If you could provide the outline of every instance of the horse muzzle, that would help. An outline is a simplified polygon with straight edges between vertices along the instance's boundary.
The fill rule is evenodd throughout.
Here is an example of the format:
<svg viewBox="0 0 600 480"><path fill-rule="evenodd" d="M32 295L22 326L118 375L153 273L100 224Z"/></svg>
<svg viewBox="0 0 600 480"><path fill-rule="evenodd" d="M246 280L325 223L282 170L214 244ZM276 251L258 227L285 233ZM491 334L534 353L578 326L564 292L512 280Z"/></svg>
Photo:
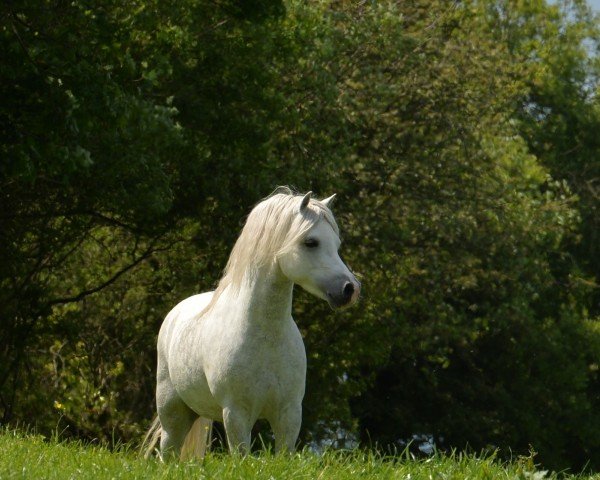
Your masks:
<svg viewBox="0 0 600 480"><path fill-rule="evenodd" d="M355 279L349 280L345 279L339 286L330 290L327 290L326 294L328 302L332 308L339 308L349 306L355 303L359 297L361 288L361 284Z"/></svg>

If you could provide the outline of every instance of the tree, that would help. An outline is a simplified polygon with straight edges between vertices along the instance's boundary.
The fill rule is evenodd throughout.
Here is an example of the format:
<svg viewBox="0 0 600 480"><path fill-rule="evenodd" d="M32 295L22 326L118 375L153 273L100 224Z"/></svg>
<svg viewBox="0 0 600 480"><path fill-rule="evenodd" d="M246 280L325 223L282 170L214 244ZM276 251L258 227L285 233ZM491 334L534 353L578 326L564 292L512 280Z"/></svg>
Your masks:
<svg viewBox="0 0 600 480"><path fill-rule="evenodd" d="M2 7L1 47L5 54L0 70L3 100L0 112L2 129L1 196L2 242L0 280L2 287L3 320L0 383L0 396L4 420L11 418L14 395L21 380L25 350L41 320L50 316L52 306L79 300L108 284L151 254L160 242L165 216L172 202L171 178L175 165L170 155L182 149L181 137L173 118L173 109L165 104L156 104L140 96L136 85L137 67L122 46L126 32L115 19L120 7L116 1L94 11L83 3L63 3L13 2ZM97 233L107 226L130 236L129 260L106 273L104 278L87 279L83 284L73 283L67 266L69 258L88 241L111 242L106 236L102 239ZM138 249L135 241L141 237L150 238L147 250ZM57 289L48 288L57 276L63 280Z"/></svg>
<svg viewBox="0 0 600 480"><path fill-rule="evenodd" d="M568 186L551 179L514 126L517 107L528 92L526 80L529 69L515 62L508 47L498 42L494 31L475 2L455 6L426 2L403 9L388 5L359 11L364 39L380 40L359 42L345 98L357 132L356 160L346 171L362 188L353 207L363 215L352 222L361 240L364 257L356 263L370 273L370 286L378 295L370 298L372 326L385 327L391 340L391 358L375 374L375 386L355 400L353 412L359 419L364 441L398 445L415 433L433 433L449 446L482 448L489 445L526 451L531 443L548 466L583 465L586 459L598 457L597 418L593 391L596 330L589 330L573 297L582 293L580 285L565 289L571 270L556 267L564 265L563 246L575 240L578 219ZM565 415L570 423L552 420ZM548 412L541 421L539 411Z"/></svg>

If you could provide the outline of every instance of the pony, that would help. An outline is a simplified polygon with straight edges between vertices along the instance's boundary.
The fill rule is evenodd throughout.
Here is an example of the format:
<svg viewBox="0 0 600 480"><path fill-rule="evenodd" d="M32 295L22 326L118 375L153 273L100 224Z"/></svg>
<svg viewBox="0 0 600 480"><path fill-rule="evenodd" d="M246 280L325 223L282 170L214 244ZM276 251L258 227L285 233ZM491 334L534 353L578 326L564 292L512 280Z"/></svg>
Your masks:
<svg viewBox="0 0 600 480"><path fill-rule="evenodd" d="M157 356L156 418L146 437L146 456L151 455L160 438L159 456L164 461L170 458L204 457L213 420L223 422L230 451L245 454L251 446L251 429L257 420L263 418L269 422L275 438L275 451L294 451L299 434L306 377L306 353L301 335L291 315L293 287L296 283L334 308L352 305L358 298L362 286L339 256L340 239L338 226L329 207L335 195L320 201L312 198L312 191L299 196L284 186L253 207L232 250L223 274L215 291L195 295L180 302L166 316L158 335Z"/></svg>

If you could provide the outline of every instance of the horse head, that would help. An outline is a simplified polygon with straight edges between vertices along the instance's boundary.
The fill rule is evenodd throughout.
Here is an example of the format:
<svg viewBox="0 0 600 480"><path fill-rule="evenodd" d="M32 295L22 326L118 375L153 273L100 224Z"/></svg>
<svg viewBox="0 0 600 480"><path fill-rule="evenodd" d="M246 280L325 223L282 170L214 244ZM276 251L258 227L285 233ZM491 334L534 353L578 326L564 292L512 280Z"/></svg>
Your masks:
<svg viewBox="0 0 600 480"><path fill-rule="evenodd" d="M327 301L332 308L344 307L355 303L359 296L361 284L342 260L338 252L341 244L337 225L330 209L331 203L335 195L320 201L311 198L312 191L301 197L297 197L299 204L295 214L299 216L304 227L299 235L292 235L291 240L277 257L278 264L282 272L286 277L312 294Z"/></svg>

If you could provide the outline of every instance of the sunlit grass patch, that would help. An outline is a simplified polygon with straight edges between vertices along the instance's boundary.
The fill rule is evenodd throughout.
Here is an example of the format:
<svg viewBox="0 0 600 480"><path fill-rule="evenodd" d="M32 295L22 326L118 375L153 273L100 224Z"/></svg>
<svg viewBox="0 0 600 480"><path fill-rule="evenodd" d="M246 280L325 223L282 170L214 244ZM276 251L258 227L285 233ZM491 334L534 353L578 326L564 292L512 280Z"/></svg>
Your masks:
<svg viewBox="0 0 600 480"><path fill-rule="evenodd" d="M307 450L289 455L276 455L266 452L244 457L218 453L208 454L204 461L163 464L156 459L143 460L136 449L123 445L111 451L104 446L73 441L61 441L31 434L5 430L0 433L0 479L190 479L292 479L296 480L331 479L406 479L417 480L446 479L450 480L481 479L505 479L536 480L562 478L600 479L599 475L578 477L552 473L537 469L531 457L518 459L508 464L498 461L493 454L480 456L458 453L446 454L436 453L430 458L415 460L408 455L386 456L370 451L327 451L321 455Z"/></svg>

